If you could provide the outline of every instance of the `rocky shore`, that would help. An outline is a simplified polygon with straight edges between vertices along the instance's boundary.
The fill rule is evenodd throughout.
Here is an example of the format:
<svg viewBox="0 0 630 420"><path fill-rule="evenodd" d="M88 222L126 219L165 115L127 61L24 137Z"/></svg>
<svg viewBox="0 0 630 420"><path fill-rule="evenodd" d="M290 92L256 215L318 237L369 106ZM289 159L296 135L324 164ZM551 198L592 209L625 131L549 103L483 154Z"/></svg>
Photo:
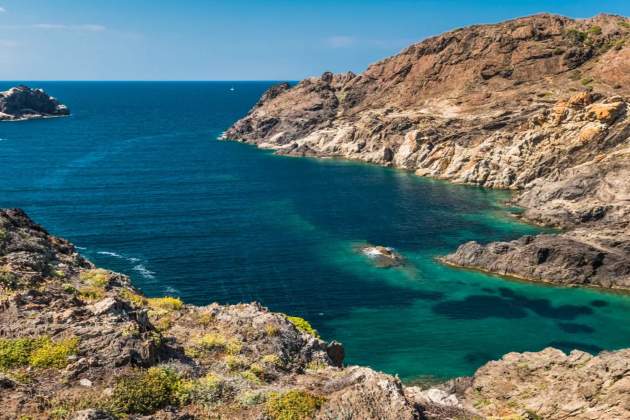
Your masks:
<svg viewBox="0 0 630 420"><path fill-rule="evenodd" d="M510 354L479 369L473 377L457 379L430 389L405 386L396 378L364 367L343 365L344 351L341 343L323 341L306 320L269 311L258 304L191 306L174 297L146 298L132 286L126 276L98 268L78 254L70 242L50 235L18 209L0 209L0 419L111 419L115 418L174 419L342 419L477 419L497 416L516 419L617 419L630 417L630 354L628 350L591 355L575 350L569 356L552 348L536 353Z"/></svg>
<svg viewBox="0 0 630 420"><path fill-rule="evenodd" d="M21 85L0 93L0 121L20 121L25 120L66 116L70 114L69 109L54 98L48 95L41 89L34 89Z"/></svg>
<svg viewBox="0 0 630 420"><path fill-rule="evenodd" d="M630 119L627 112L630 95L630 19L620 16L604 15L577 20L554 15L541 14L492 25L478 25L452 31L412 45L399 54L371 65L360 75L324 73L321 77L309 78L292 87L285 83L271 88L245 117L228 129L223 138L254 144L287 155L349 158L409 170L421 175L462 183L515 190L513 204L523 207L525 221L563 228L564 234L529 237L507 243L465 244L442 260L446 263L536 281L621 289L630 289L630 171Z"/></svg>

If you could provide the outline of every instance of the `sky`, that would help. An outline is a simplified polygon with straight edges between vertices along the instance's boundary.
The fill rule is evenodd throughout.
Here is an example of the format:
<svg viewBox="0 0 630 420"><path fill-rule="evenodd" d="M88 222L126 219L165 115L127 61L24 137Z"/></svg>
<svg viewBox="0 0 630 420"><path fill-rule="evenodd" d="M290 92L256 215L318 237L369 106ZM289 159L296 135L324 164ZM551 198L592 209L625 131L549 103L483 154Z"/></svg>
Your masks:
<svg viewBox="0 0 630 420"><path fill-rule="evenodd" d="M604 12L630 16L630 0L535 0L471 1L459 0L318 0L223 0L0 0L0 80L296 80L328 71L339 72L348 71L361 72L371 63L398 52L410 44L445 31L472 24L489 23L541 12L550 12L577 18L588 17Z"/></svg>

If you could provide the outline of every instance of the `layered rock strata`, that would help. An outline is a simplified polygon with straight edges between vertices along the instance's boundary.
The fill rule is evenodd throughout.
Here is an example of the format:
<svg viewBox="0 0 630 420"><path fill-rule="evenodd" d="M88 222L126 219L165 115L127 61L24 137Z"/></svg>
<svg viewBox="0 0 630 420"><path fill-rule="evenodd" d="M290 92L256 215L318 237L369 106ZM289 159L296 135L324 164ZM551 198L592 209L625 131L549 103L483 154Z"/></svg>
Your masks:
<svg viewBox="0 0 630 420"><path fill-rule="evenodd" d="M628 289L630 269L630 182L630 119L627 114L630 91L630 20L622 16L603 15L581 20L543 14L490 25L472 26L429 38L369 67L361 75L324 73L321 77L305 79L294 86L283 84L271 88L247 115L227 130L223 137L253 144L288 155L350 158L413 171L419 175L515 191L514 203L525 208L523 219L568 230L568 234L521 239L515 242L489 245L466 244L443 260L448 263L536 281Z"/></svg>

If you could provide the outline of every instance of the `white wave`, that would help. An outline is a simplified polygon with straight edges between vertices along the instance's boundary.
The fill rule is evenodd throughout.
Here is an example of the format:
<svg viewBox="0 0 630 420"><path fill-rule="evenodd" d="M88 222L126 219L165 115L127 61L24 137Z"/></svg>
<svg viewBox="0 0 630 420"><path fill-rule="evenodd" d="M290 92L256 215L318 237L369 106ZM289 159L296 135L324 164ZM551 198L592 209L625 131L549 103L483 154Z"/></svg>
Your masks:
<svg viewBox="0 0 630 420"><path fill-rule="evenodd" d="M134 263L140 261L140 259L138 258L132 257L128 257L115 252L109 251L98 251L97 254L109 256L129 261L129 262Z"/></svg>
<svg viewBox="0 0 630 420"><path fill-rule="evenodd" d="M76 249L80 250L84 250L88 249L86 247L76 246L75 247Z"/></svg>
<svg viewBox="0 0 630 420"><path fill-rule="evenodd" d="M137 272L144 277L148 279L154 279L156 273L148 269L143 265L142 264L138 264L133 267L133 270Z"/></svg>
<svg viewBox="0 0 630 420"><path fill-rule="evenodd" d="M179 290L170 286L166 286L164 290L165 290L165 293L177 295L180 295L181 293Z"/></svg>

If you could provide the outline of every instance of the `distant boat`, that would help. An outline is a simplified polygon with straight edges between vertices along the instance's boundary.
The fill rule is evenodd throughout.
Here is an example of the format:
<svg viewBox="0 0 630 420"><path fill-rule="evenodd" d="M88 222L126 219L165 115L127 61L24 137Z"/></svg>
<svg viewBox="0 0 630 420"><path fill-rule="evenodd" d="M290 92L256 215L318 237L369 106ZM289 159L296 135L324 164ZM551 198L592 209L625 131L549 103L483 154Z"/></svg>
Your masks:
<svg viewBox="0 0 630 420"><path fill-rule="evenodd" d="M235 91L235 88L234 87L230 87L229 91L230 90L231 91Z"/></svg>

